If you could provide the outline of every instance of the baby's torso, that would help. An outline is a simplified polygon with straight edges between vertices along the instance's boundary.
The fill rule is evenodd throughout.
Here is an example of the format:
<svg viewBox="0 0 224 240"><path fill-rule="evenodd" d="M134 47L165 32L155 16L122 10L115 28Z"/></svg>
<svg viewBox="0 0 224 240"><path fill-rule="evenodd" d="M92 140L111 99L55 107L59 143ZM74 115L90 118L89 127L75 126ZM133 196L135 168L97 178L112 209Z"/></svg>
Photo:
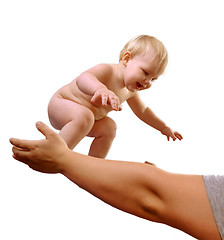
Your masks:
<svg viewBox="0 0 224 240"><path fill-rule="evenodd" d="M96 120L98 120L104 118L112 109L110 105L106 107L98 106L93 105L90 101L92 97L82 92L81 92L76 83L78 77L75 79L70 83L66 85L57 91L55 95L60 98L66 99L72 101L76 103L84 106L90 109L94 114ZM108 89L112 91L119 97L121 105L124 101L125 101L130 97L131 97L133 93L131 92L126 88L121 88L116 85L118 84L115 84L116 80L112 76L105 81L103 82Z"/></svg>

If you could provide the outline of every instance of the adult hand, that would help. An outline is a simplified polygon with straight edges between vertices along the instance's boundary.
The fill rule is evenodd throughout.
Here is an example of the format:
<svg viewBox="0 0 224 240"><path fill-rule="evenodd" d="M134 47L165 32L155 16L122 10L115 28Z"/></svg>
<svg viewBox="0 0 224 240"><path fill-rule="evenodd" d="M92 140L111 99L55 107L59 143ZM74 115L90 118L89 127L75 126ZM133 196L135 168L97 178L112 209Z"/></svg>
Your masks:
<svg viewBox="0 0 224 240"><path fill-rule="evenodd" d="M24 140L13 138L10 139L10 144L14 145L12 150L13 152L13 158L28 165L28 166L34 170L45 173L63 173L63 160L70 151L63 139L55 132L42 122L37 122L36 125L37 128L46 138L42 140Z"/></svg>

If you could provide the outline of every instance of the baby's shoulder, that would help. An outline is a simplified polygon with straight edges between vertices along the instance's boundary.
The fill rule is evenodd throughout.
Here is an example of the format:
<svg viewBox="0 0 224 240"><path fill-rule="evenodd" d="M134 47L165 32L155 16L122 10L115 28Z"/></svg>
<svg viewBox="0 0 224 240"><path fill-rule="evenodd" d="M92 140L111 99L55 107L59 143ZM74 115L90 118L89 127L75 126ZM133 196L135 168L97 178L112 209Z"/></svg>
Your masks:
<svg viewBox="0 0 224 240"><path fill-rule="evenodd" d="M99 64L94 67L93 67L96 71L111 72L113 71L113 64L110 64L102 63L100 64Z"/></svg>
<svg viewBox="0 0 224 240"><path fill-rule="evenodd" d="M102 77L109 76L113 75L114 69L113 64L110 64L103 63L99 64L95 66L88 70L86 71L91 73L93 74L97 77Z"/></svg>

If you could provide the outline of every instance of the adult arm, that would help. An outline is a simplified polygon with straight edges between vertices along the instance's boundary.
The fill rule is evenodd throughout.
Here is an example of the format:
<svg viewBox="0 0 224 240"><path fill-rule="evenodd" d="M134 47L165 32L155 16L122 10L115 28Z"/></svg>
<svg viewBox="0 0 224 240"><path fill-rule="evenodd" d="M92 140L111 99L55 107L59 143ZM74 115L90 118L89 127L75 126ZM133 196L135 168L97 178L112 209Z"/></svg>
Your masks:
<svg viewBox="0 0 224 240"><path fill-rule="evenodd" d="M14 145L13 150L14 158L26 164L33 169L41 172L50 173L61 173L79 186L105 202L121 210L152 221L163 223L181 230L199 239L207 240L220 238L214 219L208 200L202 176L192 175L172 174L148 164L134 162L116 161L95 158L76 153L68 149L64 141L57 134L42 123L38 123L37 127L46 137L46 139L30 141L28 140L10 139L10 142Z"/></svg>

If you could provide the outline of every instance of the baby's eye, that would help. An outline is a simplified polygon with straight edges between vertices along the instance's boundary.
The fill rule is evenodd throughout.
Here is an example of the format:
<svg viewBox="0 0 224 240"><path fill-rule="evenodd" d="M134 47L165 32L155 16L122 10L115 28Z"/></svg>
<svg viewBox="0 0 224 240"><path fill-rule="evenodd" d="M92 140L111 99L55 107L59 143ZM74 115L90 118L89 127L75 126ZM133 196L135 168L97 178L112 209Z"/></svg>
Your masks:
<svg viewBox="0 0 224 240"><path fill-rule="evenodd" d="M157 80L157 78L152 78L151 81L153 82Z"/></svg>
<svg viewBox="0 0 224 240"><path fill-rule="evenodd" d="M145 75L148 75L148 71L147 73L144 69L142 69Z"/></svg>

